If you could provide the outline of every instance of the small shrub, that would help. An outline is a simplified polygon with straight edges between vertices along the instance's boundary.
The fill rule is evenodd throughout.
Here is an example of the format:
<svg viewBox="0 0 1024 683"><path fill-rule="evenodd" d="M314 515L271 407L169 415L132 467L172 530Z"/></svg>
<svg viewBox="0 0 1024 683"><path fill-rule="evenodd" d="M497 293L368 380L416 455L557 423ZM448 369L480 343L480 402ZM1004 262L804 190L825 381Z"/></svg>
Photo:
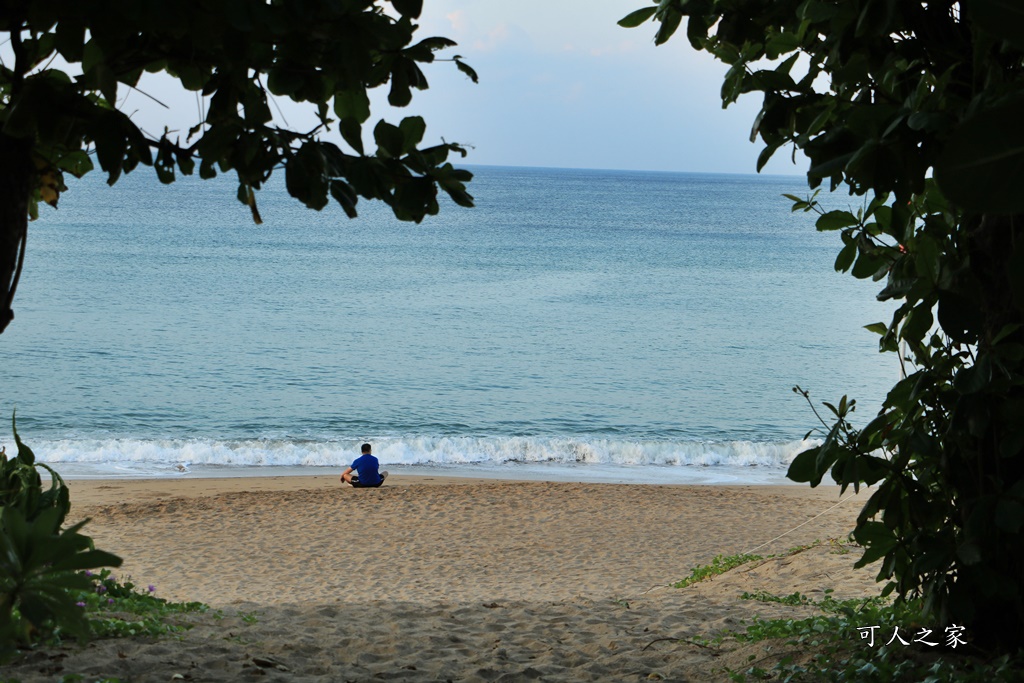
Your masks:
<svg viewBox="0 0 1024 683"><path fill-rule="evenodd" d="M62 526L70 508L68 489L59 474L48 466L36 462L34 453L19 438L12 417L12 427L19 454L9 459L4 448L0 450L0 658L6 656L17 646L52 637L64 631L84 638L91 632L75 597L79 591L87 590L92 583L80 570L121 566L121 558L95 549L91 538L80 533L87 520L62 530ZM50 488L44 490L37 467L48 470L51 480Z"/></svg>

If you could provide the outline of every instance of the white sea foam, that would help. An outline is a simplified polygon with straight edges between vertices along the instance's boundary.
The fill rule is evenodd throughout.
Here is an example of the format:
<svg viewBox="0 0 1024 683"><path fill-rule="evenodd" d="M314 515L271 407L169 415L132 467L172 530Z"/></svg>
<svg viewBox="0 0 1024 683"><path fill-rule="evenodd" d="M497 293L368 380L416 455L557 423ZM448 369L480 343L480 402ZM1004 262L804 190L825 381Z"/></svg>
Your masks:
<svg viewBox="0 0 1024 683"><path fill-rule="evenodd" d="M813 440L778 442L727 441L640 441L592 438L548 437L417 437L385 437L372 439L375 453L384 465L435 466L527 464L548 463L563 465L584 464L619 466L786 467L799 452L818 444ZM109 467L113 469L152 469L184 472L195 466L242 467L344 467L357 457L362 440L315 441L275 440L218 441L214 440L149 440L113 439L109 440L67 440L39 441L33 444L37 457L48 464L80 464Z"/></svg>

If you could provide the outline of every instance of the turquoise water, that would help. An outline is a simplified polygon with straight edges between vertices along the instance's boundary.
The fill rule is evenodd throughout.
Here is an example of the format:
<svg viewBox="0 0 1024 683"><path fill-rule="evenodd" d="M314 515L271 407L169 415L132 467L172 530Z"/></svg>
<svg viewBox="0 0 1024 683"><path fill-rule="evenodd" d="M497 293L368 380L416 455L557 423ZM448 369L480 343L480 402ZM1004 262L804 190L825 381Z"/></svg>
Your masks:
<svg viewBox="0 0 1024 683"><path fill-rule="evenodd" d="M310 212L274 185L258 195L264 224L254 226L230 179L186 179L168 187L139 171L108 189L99 173L80 181L30 228L27 263L15 304L16 319L0 339L3 370L2 415L17 406L19 431L42 458L72 473L159 474L230 468L343 466L368 439L385 465L477 470L558 467L570 475L666 481L693 475L697 466L728 468L754 481L766 471L782 473L815 423L810 409L790 388L799 383L821 401L856 396L867 420L897 377L895 358L877 354L877 338L861 328L890 315L873 297L878 287L832 271L839 238L813 230L813 215L792 214L782 192L804 194L803 178L479 167L471 188L479 207L468 210L449 205L420 225L400 223L384 207L362 203L360 218L351 222L338 210Z"/></svg>

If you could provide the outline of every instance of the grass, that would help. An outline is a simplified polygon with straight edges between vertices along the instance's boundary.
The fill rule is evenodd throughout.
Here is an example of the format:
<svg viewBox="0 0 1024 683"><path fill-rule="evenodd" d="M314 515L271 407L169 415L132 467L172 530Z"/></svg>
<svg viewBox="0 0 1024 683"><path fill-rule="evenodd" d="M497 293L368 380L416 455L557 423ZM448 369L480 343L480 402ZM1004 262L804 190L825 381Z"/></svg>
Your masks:
<svg viewBox="0 0 1024 683"><path fill-rule="evenodd" d="M798 592L781 596L762 591L741 594L741 599L801 608L814 607L821 613L805 618L762 619L756 616L742 631L717 633L712 637L696 637L703 646L720 648L729 640L743 645L760 644L758 652L748 655L745 666L723 670L729 679L737 683L768 680L783 683L799 681L828 681L836 683L894 683L906 681L920 681L928 683L958 683L1007 682L1024 680L1024 651L987 658L979 649L967 644L952 648L945 641L948 636L940 626L929 635L923 635L920 604L894 603L880 597L838 600L826 589L824 598L815 600ZM767 558L747 554L716 557L710 565L692 568L690 576L673 585L681 588L749 563ZM831 539L832 552L850 553L849 545ZM822 544L817 543L792 549L780 556L791 555ZM875 640L872 646L866 640L866 628L877 626L870 634ZM939 641L936 647L925 645L923 640Z"/></svg>

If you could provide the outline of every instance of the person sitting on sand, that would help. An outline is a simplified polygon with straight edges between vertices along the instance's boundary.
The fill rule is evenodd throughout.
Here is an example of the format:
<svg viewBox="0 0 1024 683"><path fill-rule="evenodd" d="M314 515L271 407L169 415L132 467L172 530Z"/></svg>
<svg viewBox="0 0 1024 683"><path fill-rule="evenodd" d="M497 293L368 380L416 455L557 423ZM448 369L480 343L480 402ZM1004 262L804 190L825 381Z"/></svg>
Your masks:
<svg viewBox="0 0 1024 683"><path fill-rule="evenodd" d="M364 443L361 447L361 455L341 474L341 480L350 484L354 487L379 487L388 475L387 471L379 472L379 460L371 454L372 446L368 443Z"/></svg>

